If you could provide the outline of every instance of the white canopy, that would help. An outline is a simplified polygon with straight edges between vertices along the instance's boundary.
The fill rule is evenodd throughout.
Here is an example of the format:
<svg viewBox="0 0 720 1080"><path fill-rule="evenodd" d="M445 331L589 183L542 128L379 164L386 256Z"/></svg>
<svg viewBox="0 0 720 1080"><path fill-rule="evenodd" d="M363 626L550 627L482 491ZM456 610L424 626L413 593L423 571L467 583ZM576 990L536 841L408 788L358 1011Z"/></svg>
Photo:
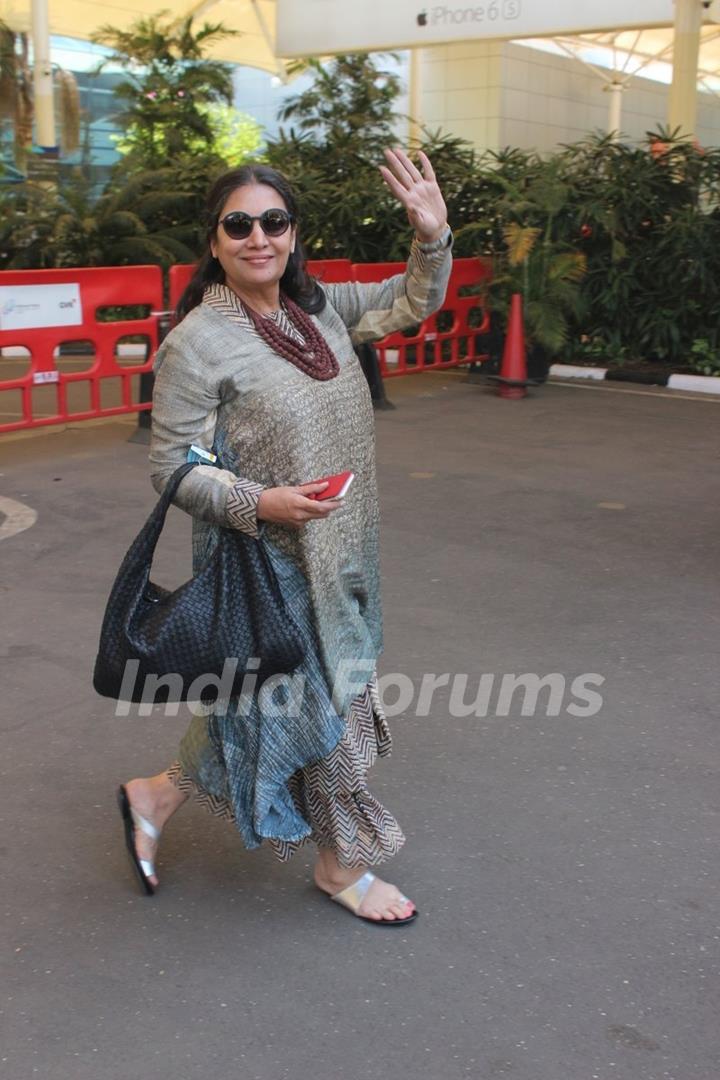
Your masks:
<svg viewBox="0 0 720 1080"><path fill-rule="evenodd" d="M177 0L107 0L49 0L49 29L52 34L87 40L95 30L106 23L126 29L138 18L155 14L165 6L175 12L178 20L189 14L195 14L201 21L218 22L239 32L239 36L217 43L208 53L215 58L284 75L284 63L275 56L277 7L276 0L205 0L199 3ZM674 32L670 26L649 29L551 35L574 50L593 45L615 48L622 55L617 69L634 70L658 60L672 62ZM720 76L720 27L711 24L703 26L698 77L701 82L707 80L714 89L712 76ZM31 31L32 0L0 0L0 19L16 31ZM338 0L312 0L309 7L306 0L284 0L281 13L297 8L310 14L313 2L332 10ZM629 52L642 62L626 65L624 54ZM628 13L637 18L637 12L630 8ZM318 47L310 51L317 55L322 50ZM332 51L324 40L325 51Z"/></svg>
<svg viewBox="0 0 720 1080"><path fill-rule="evenodd" d="M107 24L126 29L139 18L156 14L165 7L172 10L179 21L188 14L196 14L201 22L221 23L240 32L238 36L225 39L207 50L211 57L280 74L284 74L284 65L274 56L276 0L206 0L200 4L184 0L99 0L48 0L49 34L86 40L101 26ZM17 31L30 31L32 24L32 0L0 0L0 19Z"/></svg>
<svg viewBox="0 0 720 1080"><path fill-rule="evenodd" d="M551 39L561 52L573 53L589 64L602 62L594 59L594 53L603 54L602 64L619 73L630 75L644 71L650 78L656 75L659 81L667 81L668 69L672 67L674 47L674 31L672 27L657 27L650 29L599 32L571 35L556 35ZM698 84L708 90L716 93L720 91L720 25L708 24L701 28L698 70L697 74ZM542 48L544 43L537 39L531 39L533 43Z"/></svg>

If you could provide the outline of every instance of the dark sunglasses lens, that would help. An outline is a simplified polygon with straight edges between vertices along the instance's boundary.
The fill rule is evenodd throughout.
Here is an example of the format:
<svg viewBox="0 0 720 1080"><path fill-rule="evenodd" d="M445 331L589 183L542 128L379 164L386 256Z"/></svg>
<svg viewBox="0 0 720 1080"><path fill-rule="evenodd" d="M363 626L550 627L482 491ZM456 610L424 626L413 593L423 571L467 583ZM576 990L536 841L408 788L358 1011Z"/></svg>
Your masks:
<svg viewBox="0 0 720 1080"><path fill-rule="evenodd" d="M233 239L246 239L251 233L254 220L250 215L240 211L227 214L222 220L223 227L227 235ZM260 224L265 234L273 237L282 235L288 228L290 224L290 216L286 211L279 209L272 209L264 212L259 218Z"/></svg>
<svg viewBox="0 0 720 1080"><path fill-rule="evenodd" d="M248 237L252 230L253 222L249 215L239 212L226 215L222 222L223 227L228 236L233 239L243 239Z"/></svg>
<svg viewBox="0 0 720 1080"><path fill-rule="evenodd" d="M277 209L278 210L267 210L261 217L261 226L266 234L272 236L278 236L283 234L289 226L290 222L289 216L285 211Z"/></svg>

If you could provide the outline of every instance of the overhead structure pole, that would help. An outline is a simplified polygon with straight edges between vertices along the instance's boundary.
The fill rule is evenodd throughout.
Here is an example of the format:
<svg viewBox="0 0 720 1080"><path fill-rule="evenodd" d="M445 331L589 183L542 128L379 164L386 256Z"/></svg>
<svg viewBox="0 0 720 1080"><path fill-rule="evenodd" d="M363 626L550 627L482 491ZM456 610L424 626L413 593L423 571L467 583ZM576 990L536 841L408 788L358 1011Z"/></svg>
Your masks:
<svg viewBox="0 0 720 1080"><path fill-rule="evenodd" d="M32 0L33 81L34 91L35 125L35 140L41 151L49 155L58 153L56 138L53 92L52 69L50 58L50 46L48 0Z"/></svg>
<svg viewBox="0 0 720 1080"><path fill-rule="evenodd" d="M614 80L607 83L603 89L610 94L610 98L608 114L608 125L607 132L613 139L617 140L620 134L621 128L622 104L622 95L626 85L626 81Z"/></svg>
<svg viewBox="0 0 720 1080"><path fill-rule="evenodd" d="M410 50L409 93L409 138L412 143L420 143L422 132L422 49L417 47Z"/></svg>
<svg viewBox="0 0 720 1080"><path fill-rule="evenodd" d="M559 37L553 39L565 54L591 69L605 84L602 89L610 94L607 131L610 136L618 139L620 131L622 103L622 93L627 87L631 79L639 74L653 62L669 59L673 51L672 43L654 54L646 55L632 70L628 70L631 62L635 57L635 52L643 31L638 31L632 44L626 48L618 49L617 40L620 34L615 35L609 47L613 49L614 58L612 75L607 73L575 51L579 44L574 40L567 41ZM720 30L716 35L708 35L705 40L712 40L716 36L720 36ZM618 59L624 53L624 62L620 66ZM604 45L603 40L598 40L598 44ZM703 0L697 0L699 6Z"/></svg>
<svg viewBox="0 0 720 1080"><path fill-rule="evenodd" d="M701 0L675 0L674 42L673 59L673 75L668 104L668 125L671 130L680 129L679 134L683 136L695 135L697 122L697 84L701 26L704 9Z"/></svg>

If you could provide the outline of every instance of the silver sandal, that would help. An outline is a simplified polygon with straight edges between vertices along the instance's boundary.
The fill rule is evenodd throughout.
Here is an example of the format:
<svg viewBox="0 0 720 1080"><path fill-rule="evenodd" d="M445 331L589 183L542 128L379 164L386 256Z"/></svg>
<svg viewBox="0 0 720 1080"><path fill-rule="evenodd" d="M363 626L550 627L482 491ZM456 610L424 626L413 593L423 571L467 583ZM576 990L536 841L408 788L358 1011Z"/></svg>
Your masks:
<svg viewBox="0 0 720 1080"><path fill-rule="evenodd" d="M147 895L154 895L155 887L149 880L149 876L155 876L156 871L152 861L139 858L135 845L135 834L138 829L157 842L162 832L134 809L131 805L125 788L122 784L117 791L117 799L124 826L126 847L132 864L141 886Z"/></svg>
<svg viewBox="0 0 720 1080"><path fill-rule="evenodd" d="M359 908L365 896L376 877L372 872L366 871L358 880L341 891L333 895L328 894L330 899L346 907L357 917L376 925L397 926L406 925L416 920L419 913L416 908L410 916L404 918L386 919L387 918L376 919L359 914ZM402 900L409 900L403 894Z"/></svg>

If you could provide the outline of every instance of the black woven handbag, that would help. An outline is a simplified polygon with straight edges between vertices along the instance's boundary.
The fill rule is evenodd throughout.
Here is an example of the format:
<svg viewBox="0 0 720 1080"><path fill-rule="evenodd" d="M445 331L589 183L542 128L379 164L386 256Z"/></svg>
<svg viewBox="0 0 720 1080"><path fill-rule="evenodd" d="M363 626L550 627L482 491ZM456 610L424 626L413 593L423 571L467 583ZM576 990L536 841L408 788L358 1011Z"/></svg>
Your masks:
<svg viewBox="0 0 720 1080"><path fill-rule="evenodd" d="M249 658L259 658L260 664L252 670L261 679L291 671L301 662L305 650L300 632L286 606L264 542L232 529L221 528L218 542L204 567L191 579L172 592L150 582L152 560L170 504L182 479L196 464L187 462L174 472L148 520L126 554L112 588L105 611L93 680L94 688L100 695L130 701L176 702L188 700L188 691L196 679L213 676L205 686L196 686L191 698L205 702L239 693ZM225 666L227 659L238 660L231 681ZM217 685L225 669L225 681Z"/></svg>

